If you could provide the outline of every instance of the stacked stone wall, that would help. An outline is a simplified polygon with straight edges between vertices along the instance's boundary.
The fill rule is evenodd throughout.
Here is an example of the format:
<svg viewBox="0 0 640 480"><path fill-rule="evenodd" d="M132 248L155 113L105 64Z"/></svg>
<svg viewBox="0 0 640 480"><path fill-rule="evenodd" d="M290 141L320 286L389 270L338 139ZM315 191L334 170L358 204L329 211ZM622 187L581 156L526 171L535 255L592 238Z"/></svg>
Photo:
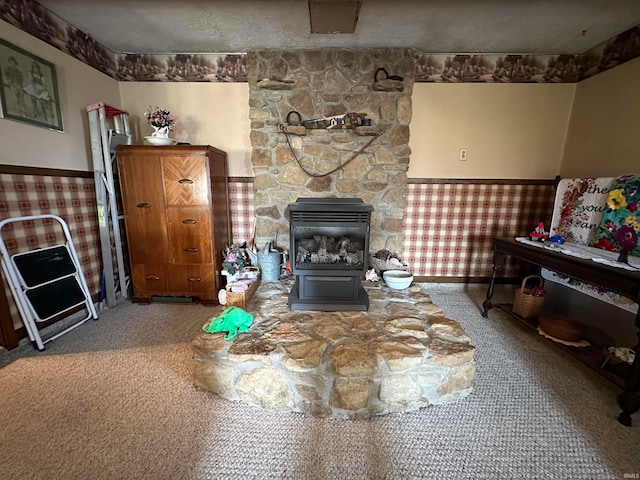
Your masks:
<svg viewBox="0 0 640 480"><path fill-rule="evenodd" d="M409 128L412 114L411 95L414 81L415 59L413 52L403 49L355 50L330 49L297 51L252 51L247 56L250 103L252 162L254 173L256 227L255 234L257 246L263 245L278 233L278 247L287 248L289 227L287 205L300 197L357 197L374 206L371 227L371 250L386 248L401 254L402 242L402 224L407 188L407 171L410 157ZM291 111L298 112L304 121L349 113L365 113L373 125L363 134L358 134L355 129L302 129L303 135L286 134L282 127ZM375 73L380 68L384 68L389 76L401 76L402 80L387 80ZM295 157L310 174L304 172ZM336 173L322 175L336 168Z"/></svg>

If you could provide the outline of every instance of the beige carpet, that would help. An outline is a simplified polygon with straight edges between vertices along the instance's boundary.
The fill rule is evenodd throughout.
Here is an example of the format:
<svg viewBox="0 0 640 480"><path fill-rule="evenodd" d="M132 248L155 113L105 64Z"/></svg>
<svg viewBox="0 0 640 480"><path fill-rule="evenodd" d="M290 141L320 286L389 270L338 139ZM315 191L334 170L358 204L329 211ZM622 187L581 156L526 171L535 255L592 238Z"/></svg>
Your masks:
<svg viewBox="0 0 640 480"><path fill-rule="evenodd" d="M484 320L478 311L484 286L428 285L424 287L445 313L463 326L476 347L477 375L473 393L461 402L430 407L402 415L388 415L365 421L342 421L313 418L297 414L273 414L245 404L230 402L193 386L190 342L205 322L219 312L219 308L170 304L135 305L124 303L47 345L46 352L35 352L30 344L0 356L0 419L0 479L405 479L494 478L615 479L640 472L640 415L634 415L632 429L616 423L618 389L531 330L525 328L496 309Z"/></svg>

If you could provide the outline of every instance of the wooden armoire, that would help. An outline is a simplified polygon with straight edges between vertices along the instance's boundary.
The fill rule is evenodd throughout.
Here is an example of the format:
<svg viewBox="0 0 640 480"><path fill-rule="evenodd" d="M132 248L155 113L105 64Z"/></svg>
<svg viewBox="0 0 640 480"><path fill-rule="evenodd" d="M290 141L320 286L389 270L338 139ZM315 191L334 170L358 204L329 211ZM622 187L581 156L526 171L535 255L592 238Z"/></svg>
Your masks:
<svg viewBox="0 0 640 480"><path fill-rule="evenodd" d="M222 252L231 239L227 160L225 152L210 146L138 146L122 145L116 150L130 263L134 302L150 302L153 296L198 297L203 301L217 303L217 291L225 286L221 272Z"/></svg>

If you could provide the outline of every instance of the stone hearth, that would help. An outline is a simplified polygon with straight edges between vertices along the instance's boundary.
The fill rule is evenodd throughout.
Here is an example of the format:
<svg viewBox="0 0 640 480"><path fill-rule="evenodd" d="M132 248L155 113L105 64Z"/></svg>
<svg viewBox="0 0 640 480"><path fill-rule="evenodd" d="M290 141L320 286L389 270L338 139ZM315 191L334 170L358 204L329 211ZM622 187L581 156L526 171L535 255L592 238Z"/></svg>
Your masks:
<svg viewBox="0 0 640 480"><path fill-rule="evenodd" d="M210 334L201 331L193 341L196 386L214 392L227 399L244 402L277 412L291 411L338 419L362 419L393 412L406 412L430 405L454 401L471 393L475 371L474 348L458 323L445 317L442 311L417 284L401 292L367 282L363 283L372 303L368 312L291 312L287 306L287 297L292 284L289 280L262 284L245 309L255 315L250 331L226 342L222 333Z"/></svg>

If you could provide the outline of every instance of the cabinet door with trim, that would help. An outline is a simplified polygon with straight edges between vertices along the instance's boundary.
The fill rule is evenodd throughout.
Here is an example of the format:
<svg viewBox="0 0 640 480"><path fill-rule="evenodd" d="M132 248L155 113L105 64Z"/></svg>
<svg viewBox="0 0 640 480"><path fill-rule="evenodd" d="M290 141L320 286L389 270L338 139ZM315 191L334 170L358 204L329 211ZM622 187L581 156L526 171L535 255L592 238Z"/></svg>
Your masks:
<svg viewBox="0 0 640 480"><path fill-rule="evenodd" d="M160 167L160 160L158 155L133 155L127 153L119 155L118 160L122 189L122 196L131 265L138 263L164 263L169 261L168 250L168 236L166 224L165 203L163 191L163 182Z"/></svg>

